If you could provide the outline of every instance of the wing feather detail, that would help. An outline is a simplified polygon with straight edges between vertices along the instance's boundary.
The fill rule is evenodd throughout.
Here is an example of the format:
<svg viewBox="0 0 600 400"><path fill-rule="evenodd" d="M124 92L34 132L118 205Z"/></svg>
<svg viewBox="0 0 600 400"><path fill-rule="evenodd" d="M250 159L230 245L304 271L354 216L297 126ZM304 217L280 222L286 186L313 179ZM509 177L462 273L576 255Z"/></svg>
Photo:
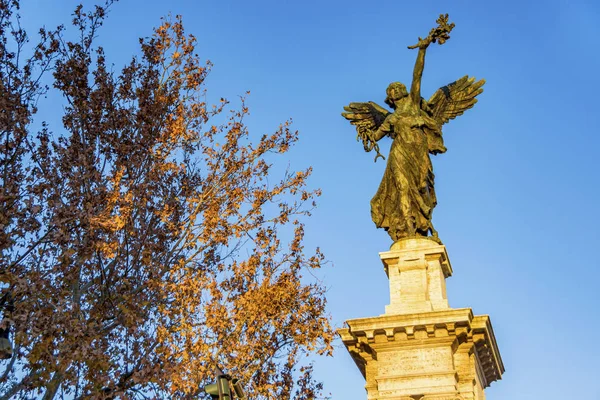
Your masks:
<svg viewBox="0 0 600 400"><path fill-rule="evenodd" d="M484 91L482 87L485 83L484 79L477 81L473 77L465 76L437 90L429 100L428 105L433 118L437 121L440 126L461 115L467 110L473 107L477 102L476 97Z"/></svg>
<svg viewBox="0 0 600 400"><path fill-rule="evenodd" d="M341 114L344 118L348 119L352 125L363 128L370 130L376 130L385 120L385 118L391 113L384 108L373 102L362 103L358 102L354 102L344 107L345 112Z"/></svg>

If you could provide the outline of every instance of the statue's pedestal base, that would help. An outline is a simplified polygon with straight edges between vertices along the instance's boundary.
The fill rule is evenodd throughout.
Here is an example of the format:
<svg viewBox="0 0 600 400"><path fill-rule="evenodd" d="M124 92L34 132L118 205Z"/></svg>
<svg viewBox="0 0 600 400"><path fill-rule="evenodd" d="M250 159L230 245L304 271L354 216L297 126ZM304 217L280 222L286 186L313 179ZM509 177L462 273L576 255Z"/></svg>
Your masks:
<svg viewBox="0 0 600 400"><path fill-rule="evenodd" d="M347 321L348 328L338 330L346 347L365 378L368 399L411 400L485 400L484 389L494 381L500 379L504 369L489 318L485 316L474 316L471 309L451 309L448 305L445 288L445 280L452 272L444 246L426 239L411 239L394 245L391 250L380 254L390 281L390 305L386 306L386 313L378 317L355 319Z"/></svg>
<svg viewBox="0 0 600 400"><path fill-rule="evenodd" d="M385 271L389 278L390 292L390 305L386 306L386 315L397 314L416 313L443 310L449 309L446 293L445 278L451 276L452 270L445 247L431 240L425 239L405 239L394 244L390 251L379 253L384 265Z"/></svg>
<svg viewBox="0 0 600 400"><path fill-rule="evenodd" d="M368 399L427 400L485 399L483 388L501 377L503 367L488 316L473 316L471 309L452 309L443 311L400 315L385 315L380 317L356 319L347 321L349 328L339 330L342 340L365 378Z"/></svg>

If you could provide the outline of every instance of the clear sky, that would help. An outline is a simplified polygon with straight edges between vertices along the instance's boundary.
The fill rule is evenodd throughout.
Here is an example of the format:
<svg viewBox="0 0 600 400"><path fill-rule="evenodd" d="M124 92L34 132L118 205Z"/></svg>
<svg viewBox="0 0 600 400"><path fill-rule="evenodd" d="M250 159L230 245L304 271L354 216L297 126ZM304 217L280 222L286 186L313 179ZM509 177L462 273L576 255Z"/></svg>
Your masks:
<svg viewBox="0 0 600 400"><path fill-rule="evenodd" d="M594 334L600 331L599 190L598 174L600 70L600 3L590 0L512 1L383 1L327 0L281 1L123 0L115 5L98 38L117 67L138 50L138 37L149 35L164 14L182 14L188 31L198 36L200 55L216 64L206 84L211 96L233 98L251 89L249 127L257 134L270 132L291 116L302 140L280 163L296 168L314 166L312 185L324 193L307 227L307 247L320 246L331 263L320 275L326 285L330 315L338 327L347 319L380 315L389 301L388 282L377 254L392 244L386 233L376 229L370 218L369 203L380 181L386 163L373 163L374 154L365 154L353 128L340 115L343 106L354 101L375 101L382 105L387 85L394 80L410 84L416 52L405 49L432 28L439 13L448 13L457 26L445 46L434 45L428 50L422 92L426 99L438 88L466 74L488 80L475 108L445 126L444 137L448 152L433 158L438 202L433 221L449 252L455 275L448 279L448 295L451 307L472 307L476 314L490 314L506 370L503 379L486 390L488 400L562 399L569 398L600 399L600 351ZM363 378L338 339L333 359L316 359L316 373L333 399L366 399ZM66 21L77 2L69 0L25 0L23 13L27 27Z"/></svg>

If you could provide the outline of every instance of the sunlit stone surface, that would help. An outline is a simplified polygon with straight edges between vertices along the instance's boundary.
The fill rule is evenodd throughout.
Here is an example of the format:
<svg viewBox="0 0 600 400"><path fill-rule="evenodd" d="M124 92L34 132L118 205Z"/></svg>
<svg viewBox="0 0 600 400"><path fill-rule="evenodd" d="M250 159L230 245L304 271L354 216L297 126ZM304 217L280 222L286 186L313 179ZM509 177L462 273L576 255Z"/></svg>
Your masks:
<svg viewBox="0 0 600 400"><path fill-rule="evenodd" d="M347 328L338 331L346 347L366 380L367 399L428 400L485 399L484 389L494 381L500 379L504 369L489 317L485 316L474 316L470 308L455 309L449 308L444 280L451 275L452 269L444 246L425 238L402 240L394 244L390 251L379 253L390 282L390 304L385 307L385 314L377 317L347 320Z"/></svg>

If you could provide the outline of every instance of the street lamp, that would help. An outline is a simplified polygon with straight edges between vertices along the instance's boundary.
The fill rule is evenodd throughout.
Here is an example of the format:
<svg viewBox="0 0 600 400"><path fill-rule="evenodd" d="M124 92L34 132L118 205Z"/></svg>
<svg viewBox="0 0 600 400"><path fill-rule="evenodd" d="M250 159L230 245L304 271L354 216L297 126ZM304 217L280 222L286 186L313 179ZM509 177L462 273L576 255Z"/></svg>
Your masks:
<svg viewBox="0 0 600 400"><path fill-rule="evenodd" d="M5 360L3 359L8 359L12 358L13 352L12 346L11 342L9 338L10 328L8 325L6 328L0 328L0 359Z"/></svg>
<svg viewBox="0 0 600 400"><path fill-rule="evenodd" d="M4 328L0 327L0 359L3 360L12 358L13 352L12 344L9 338L10 332L10 322L6 321ZM2 319L0 319L0 325L3 321L3 319L7 317L7 313L9 318L14 311L14 302L10 292L6 292L0 299L0 310L2 310Z"/></svg>
<svg viewBox="0 0 600 400"><path fill-rule="evenodd" d="M204 391L210 395L213 400L233 400L232 389L233 387L233 393L238 400L247 400L246 395L241 383L238 379L232 379L230 375L223 373L217 366L217 382L204 386Z"/></svg>

